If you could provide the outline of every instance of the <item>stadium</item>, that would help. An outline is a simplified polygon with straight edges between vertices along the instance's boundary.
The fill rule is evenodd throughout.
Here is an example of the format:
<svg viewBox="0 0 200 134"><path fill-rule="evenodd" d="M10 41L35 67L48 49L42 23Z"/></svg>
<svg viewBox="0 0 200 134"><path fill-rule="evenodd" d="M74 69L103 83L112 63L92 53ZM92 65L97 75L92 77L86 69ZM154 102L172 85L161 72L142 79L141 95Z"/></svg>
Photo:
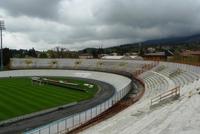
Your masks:
<svg viewBox="0 0 200 134"><path fill-rule="evenodd" d="M0 109L5 109L0 111L0 133L46 134L77 133L110 133L132 133L136 134L149 133L198 133L200 128L198 119L199 115L200 73L200 68L196 66L176 63L140 60L114 60L80 59L24 59L12 58L10 64L10 70L0 72L0 91L1 93L0 102L6 102L7 105L0 104Z"/></svg>

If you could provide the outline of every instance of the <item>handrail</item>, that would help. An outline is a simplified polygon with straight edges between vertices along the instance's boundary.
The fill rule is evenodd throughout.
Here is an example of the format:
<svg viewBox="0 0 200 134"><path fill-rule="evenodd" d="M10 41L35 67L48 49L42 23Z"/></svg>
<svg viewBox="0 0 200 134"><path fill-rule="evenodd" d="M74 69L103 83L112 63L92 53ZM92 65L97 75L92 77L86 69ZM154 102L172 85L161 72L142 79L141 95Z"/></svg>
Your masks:
<svg viewBox="0 0 200 134"><path fill-rule="evenodd" d="M174 88L165 92L164 92L161 94L151 99L151 106L160 102L166 99L171 97L180 96L180 87L175 87L177 88Z"/></svg>

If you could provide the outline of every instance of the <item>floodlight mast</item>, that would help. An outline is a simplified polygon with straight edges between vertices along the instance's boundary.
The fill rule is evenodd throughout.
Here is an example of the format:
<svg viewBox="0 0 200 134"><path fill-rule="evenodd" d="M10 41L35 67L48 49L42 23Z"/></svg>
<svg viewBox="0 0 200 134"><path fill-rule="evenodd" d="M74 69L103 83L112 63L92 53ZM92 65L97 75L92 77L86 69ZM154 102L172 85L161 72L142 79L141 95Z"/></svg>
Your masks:
<svg viewBox="0 0 200 134"><path fill-rule="evenodd" d="M3 36L2 32L3 32L4 29L5 31L5 24L3 20L0 20L0 31L1 45L1 70L3 70L3 37L1 36Z"/></svg>

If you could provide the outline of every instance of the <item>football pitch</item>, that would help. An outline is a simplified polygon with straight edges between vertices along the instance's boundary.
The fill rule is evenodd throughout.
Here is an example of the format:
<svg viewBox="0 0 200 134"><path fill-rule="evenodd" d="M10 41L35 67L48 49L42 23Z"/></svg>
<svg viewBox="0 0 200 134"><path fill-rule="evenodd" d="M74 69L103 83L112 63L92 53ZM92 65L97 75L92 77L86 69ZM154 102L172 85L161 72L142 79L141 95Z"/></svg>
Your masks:
<svg viewBox="0 0 200 134"><path fill-rule="evenodd" d="M87 91L82 91L71 88L66 87L62 87L46 84L32 84L31 78L29 77L14 77L12 78L1 78L0 81L0 122L5 120L19 116L28 114L51 108L58 106L64 105L73 102L77 102L89 99L93 97L96 93L98 89L98 86L93 84L93 87L89 87L86 85L89 83L83 80L77 80L72 78L54 77L47 77L56 80L61 80L73 83L76 83L79 88L83 88Z"/></svg>

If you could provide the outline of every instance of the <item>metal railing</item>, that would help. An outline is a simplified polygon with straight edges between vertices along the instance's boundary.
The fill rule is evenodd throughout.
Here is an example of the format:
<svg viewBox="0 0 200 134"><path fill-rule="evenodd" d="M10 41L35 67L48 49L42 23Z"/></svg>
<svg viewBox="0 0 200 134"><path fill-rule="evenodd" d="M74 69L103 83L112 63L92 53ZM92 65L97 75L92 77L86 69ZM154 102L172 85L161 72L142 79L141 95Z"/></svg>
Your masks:
<svg viewBox="0 0 200 134"><path fill-rule="evenodd" d="M9 119L9 120L2 121L0 122L0 126L3 125L14 123L19 121L35 117L43 115L51 112L56 111L61 108L66 108L77 104L77 102L73 102L68 104L67 104L60 106L59 106L45 110L44 110L37 112L32 113L24 115Z"/></svg>
<svg viewBox="0 0 200 134"><path fill-rule="evenodd" d="M175 87L177 88L172 89L162 93L162 94L159 95L151 99L151 106L152 106L159 103L164 100L168 99L169 98L176 97L180 96L180 87Z"/></svg>
<svg viewBox="0 0 200 134"><path fill-rule="evenodd" d="M59 134L66 133L76 128L92 119L108 109L114 105L125 96L126 96L129 91L131 87L131 83L124 88L116 93L116 94L106 101L98 105L87 110L73 115L62 119L58 120L46 125L29 131L23 133L26 134Z"/></svg>

